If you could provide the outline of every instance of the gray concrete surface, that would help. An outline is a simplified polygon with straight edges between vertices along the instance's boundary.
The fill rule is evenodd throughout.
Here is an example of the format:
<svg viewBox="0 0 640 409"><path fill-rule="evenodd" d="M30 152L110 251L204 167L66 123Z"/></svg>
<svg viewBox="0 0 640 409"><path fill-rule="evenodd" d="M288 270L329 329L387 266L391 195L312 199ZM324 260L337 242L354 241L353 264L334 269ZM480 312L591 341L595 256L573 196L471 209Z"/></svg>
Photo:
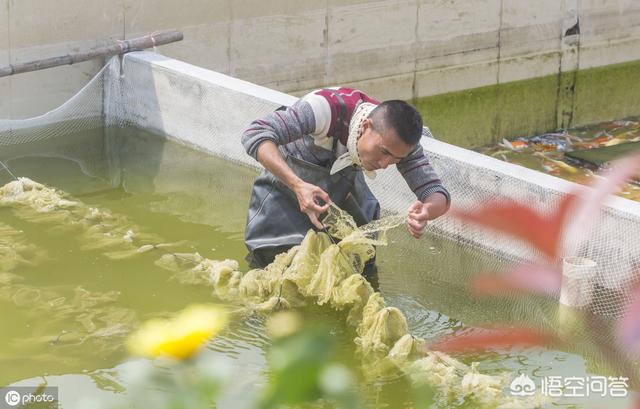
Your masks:
<svg viewBox="0 0 640 409"><path fill-rule="evenodd" d="M356 86L380 98L413 98L555 74L561 70L582 69L640 59L640 2L629 0L541 0L534 2L515 0L356 0L315 2L308 0L247 1L243 2L191 0L179 3L161 0L72 1L0 0L0 64L17 63L36 58L45 58L155 31L175 28L184 31L185 41L159 48L162 54L196 65L296 95L321 86L336 84ZM101 66L102 60L0 80L0 117L20 118L41 114L59 105L80 89ZM578 17L580 22L580 34L574 37L563 35ZM565 45L568 37L574 42L574 47Z"/></svg>

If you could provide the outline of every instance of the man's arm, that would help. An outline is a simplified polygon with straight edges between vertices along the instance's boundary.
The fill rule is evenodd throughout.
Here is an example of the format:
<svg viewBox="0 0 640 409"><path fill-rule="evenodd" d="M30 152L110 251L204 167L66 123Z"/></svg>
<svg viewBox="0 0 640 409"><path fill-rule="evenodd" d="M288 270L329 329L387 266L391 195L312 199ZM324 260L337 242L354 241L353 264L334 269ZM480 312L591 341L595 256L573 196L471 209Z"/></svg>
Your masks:
<svg viewBox="0 0 640 409"><path fill-rule="evenodd" d="M282 157L275 143L269 140L265 140L257 147L257 159L262 165L295 193L300 207L300 211L306 214L310 220L317 228L322 229L322 223L318 220L319 215L327 211L329 206L330 200L329 195L317 186L305 182L295 174ZM322 206L317 203L316 198L321 198L324 202Z"/></svg>
<svg viewBox="0 0 640 409"><path fill-rule="evenodd" d="M270 113L264 117L253 121L243 132L241 137L241 141L247 153L257 160L257 155L258 147L265 141L271 141L277 146L283 145L301 138L305 135L312 133L314 131L316 124L314 113L309 104L299 99L294 105L283 110L278 110Z"/></svg>
<svg viewBox="0 0 640 409"><path fill-rule="evenodd" d="M425 230L428 221L438 218L448 211L450 204L450 197L449 193L443 185L437 174L429 162L422 147L418 145L409 156L397 164L397 168L418 199L409 207L407 219L407 228L411 235L417 238L421 237Z"/></svg>
<svg viewBox="0 0 640 409"><path fill-rule="evenodd" d="M422 202L429 207L429 216L426 220L433 220L445 214L449 209L449 203L446 196L439 192L437 192L425 198Z"/></svg>
<svg viewBox="0 0 640 409"><path fill-rule="evenodd" d="M446 205L442 214L447 210L451 200L450 195L432 166L421 145L417 145L415 149L405 158L396 165L397 169L403 177L409 187L420 201L424 202L428 200L433 201L434 199L438 201L442 199L429 198L438 192L445 199Z"/></svg>
<svg viewBox="0 0 640 409"><path fill-rule="evenodd" d="M241 139L247 153L252 156L270 172L295 193L300 207L300 211L306 214L310 220L317 228L322 229L322 225L318 219L319 215L327 211L330 199L327 193L317 186L305 182L297 176L284 160L277 146L286 144L296 140L308 134L317 134L316 127L319 119L326 121L326 118L318 118L310 104L302 100L283 110L275 111L260 119L253 121L248 128L244 131ZM317 199L324 200L324 205L319 205Z"/></svg>

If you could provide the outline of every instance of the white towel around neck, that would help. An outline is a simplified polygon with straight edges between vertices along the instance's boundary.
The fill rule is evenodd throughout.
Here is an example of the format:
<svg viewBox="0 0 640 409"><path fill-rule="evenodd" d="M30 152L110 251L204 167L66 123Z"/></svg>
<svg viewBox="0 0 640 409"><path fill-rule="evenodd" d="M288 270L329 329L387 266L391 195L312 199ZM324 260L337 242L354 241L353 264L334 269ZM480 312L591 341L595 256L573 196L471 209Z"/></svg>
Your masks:
<svg viewBox="0 0 640 409"><path fill-rule="evenodd" d="M363 102L356 109L351 119L349 126L349 133L347 143L347 152L339 156L333 164L329 173L332 175L350 166L354 165L362 168L364 174L369 178L374 179L376 175L375 171L369 171L364 169L357 150L357 143L362 134L362 127L365 121L376 106L375 104Z"/></svg>

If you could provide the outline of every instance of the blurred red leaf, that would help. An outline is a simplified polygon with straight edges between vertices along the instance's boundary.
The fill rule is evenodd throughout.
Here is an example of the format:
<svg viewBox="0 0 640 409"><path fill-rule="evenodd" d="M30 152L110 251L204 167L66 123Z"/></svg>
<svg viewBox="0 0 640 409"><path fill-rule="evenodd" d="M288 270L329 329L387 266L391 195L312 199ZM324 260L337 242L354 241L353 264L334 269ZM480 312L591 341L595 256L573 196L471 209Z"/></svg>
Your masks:
<svg viewBox="0 0 640 409"><path fill-rule="evenodd" d="M603 174L594 184L592 189L582 189L578 192L569 194L560 199L554 211L547 215L542 215L528 205L510 201L494 201L475 211L469 212L459 209L453 209L452 214L462 220L467 221L492 230L508 234L525 241L551 259L557 259L563 249L562 242L563 232L570 242L576 242L583 232L595 221L598 214L608 196L615 193L630 179L640 171L640 154L633 154L611 163L611 169ZM568 224L568 214L571 214L571 220Z"/></svg>
<svg viewBox="0 0 640 409"><path fill-rule="evenodd" d="M601 174L601 177L596 179L592 186L592 189L584 189L577 193L578 199L577 205L571 212L571 219L568 224L564 226L565 230L565 242L572 243L578 242L585 232L596 220L606 200L609 196L617 193L624 185L640 172L640 154L633 154L624 157L611 163L610 168Z"/></svg>
<svg viewBox="0 0 640 409"><path fill-rule="evenodd" d="M517 347L526 347L547 346L557 340L554 336L535 329L525 328L504 328L496 327L494 328L471 328L459 333L443 337L431 343L429 349L449 353L462 353L487 351Z"/></svg>
<svg viewBox="0 0 640 409"><path fill-rule="evenodd" d="M514 236L527 242L552 259L558 258L559 244L563 226L569 210L576 199L575 195L570 194L561 198L556 210L549 215L542 215L527 205L520 204L512 201L498 201L488 204L475 212L467 212L457 209L452 210L454 216L462 220L474 223L486 228Z"/></svg>
<svg viewBox="0 0 640 409"><path fill-rule="evenodd" d="M506 292L517 291L532 292L540 294L553 296L558 294L560 290L562 281L562 275L559 270L550 266L540 265L521 265L502 274L483 274L473 278L470 284L473 292L479 295L499 295Z"/></svg>

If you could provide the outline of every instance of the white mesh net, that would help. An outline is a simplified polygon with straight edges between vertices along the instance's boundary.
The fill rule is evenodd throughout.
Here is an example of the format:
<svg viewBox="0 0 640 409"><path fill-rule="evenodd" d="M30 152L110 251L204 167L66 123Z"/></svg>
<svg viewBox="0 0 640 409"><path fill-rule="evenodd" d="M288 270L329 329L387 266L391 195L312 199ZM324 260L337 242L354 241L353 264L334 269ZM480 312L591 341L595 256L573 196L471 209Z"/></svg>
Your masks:
<svg viewBox="0 0 640 409"><path fill-rule="evenodd" d="M150 53L137 53L124 59L124 69L114 59L106 69L104 118L107 126L131 126L158 132L183 143L210 152L227 160L257 168L258 164L245 153L239 141L241 133L251 120L266 114L281 105L294 103L295 98L219 74L213 73ZM434 166L452 195L455 205L466 210L476 209L494 200L510 199L525 203L544 213L551 211L560 197L574 188L574 184L444 143L431 138L423 138L422 142ZM618 315L629 296L629 285L638 275L640 268L640 242L635 238L640 225L640 203L615 198L608 203L599 221L579 243L569 243L578 251L570 255L589 258L598 264L594 284L607 290L605 298L596 296L593 310L600 314ZM430 225L431 231L451 237L467 246L473 246L498 256L506 262L531 261L540 255L509 237L480 230L450 217L443 217ZM403 213L414 197L395 169L389 168L378 175L370 184L384 211L391 213ZM419 241L402 244L415 248L406 250L420 254L422 245ZM431 135L425 127L425 134Z"/></svg>
<svg viewBox="0 0 640 409"><path fill-rule="evenodd" d="M597 264L593 284L595 294L590 308L596 314L618 316L630 298L630 289L640 273L640 245L637 239L637 232L640 227L640 203L614 198L603 210L599 220L582 236L565 247L576 249L574 253L565 255L588 258ZM440 142L432 140L428 142L430 154L435 166L455 198L456 206L469 210L477 209L484 204L503 199L509 199L524 203L543 213L554 211L558 200L568 191L574 188L572 184L515 166L501 168L497 160L483 157L484 163L474 163L456 158L455 150ZM444 218L432 224L434 229L446 235L452 235L490 252L497 252L508 261L533 262L541 256L508 236L485 232L452 218ZM521 169L525 175L521 178L516 173ZM453 150L448 156L444 149ZM384 179L393 180L393 175ZM534 176L527 181L527 175ZM548 181L557 186L549 186Z"/></svg>
<svg viewBox="0 0 640 409"><path fill-rule="evenodd" d="M60 137L84 131L100 128L104 125L103 106L104 89L103 84L105 73L109 66L106 66L79 92L59 107L41 116L26 119L0 120L0 146L3 150L7 147Z"/></svg>
<svg viewBox="0 0 640 409"><path fill-rule="evenodd" d="M108 134L110 128L133 127L148 130L233 162L256 168L258 164L244 152L239 140L242 130L254 119L264 115L281 105L294 103L293 97L147 52L129 54L122 59L115 58L75 96L59 108L36 118L21 120L0 120L0 160L6 161L17 155L61 155L78 161L86 172L111 178L109 167L92 159L109 151ZM422 142L434 166L451 193L455 206L468 210L477 209L493 200L510 199L526 203L541 212L549 212L560 197L574 188L571 183L506 163L429 138L423 138ZM617 198L609 201L600 219L578 243L571 243L577 250L572 256L583 257L596 263L590 309L600 316L620 316L630 296L631 283L640 275L640 204ZM450 217L443 217L430 224L430 232L450 239L474 258L485 271L500 271L510 263L535 260L539 255L523 244L503 235L487 232ZM388 169L369 182L385 213L403 213L414 197L395 169ZM502 318L525 319L545 328L554 326L555 304L532 298L521 301L506 295L501 304ZM429 248L420 242L402 236L394 239L392 252L389 268L415 268L429 263ZM96 139L93 149L77 148L75 142L81 132L86 137L87 133ZM439 277L463 288L471 273L462 271L457 277ZM471 323L486 322L496 318L493 310L477 313ZM0 167L0 182L6 183L14 177ZM411 283L406 283L406 288L398 290L410 290ZM459 257L453 248L451 258ZM36 149L29 144L38 141Z"/></svg>

